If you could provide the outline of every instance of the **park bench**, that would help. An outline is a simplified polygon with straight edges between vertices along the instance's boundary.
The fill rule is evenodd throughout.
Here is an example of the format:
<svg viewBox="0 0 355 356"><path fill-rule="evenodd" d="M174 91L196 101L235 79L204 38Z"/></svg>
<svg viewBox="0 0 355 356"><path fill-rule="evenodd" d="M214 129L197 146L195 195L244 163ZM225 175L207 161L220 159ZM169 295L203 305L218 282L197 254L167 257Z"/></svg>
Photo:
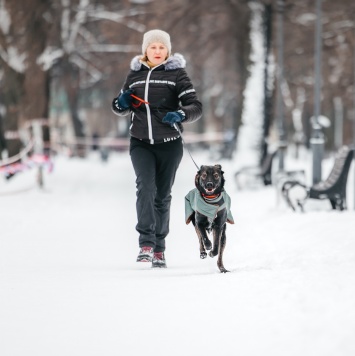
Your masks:
<svg viewBox="0 0 355 356"><path fill-rule="evenodd" d="M272 172L273 168L273 162L276 155L278 154L279 150L277 149L266 155L260 166L249 166L243 167L238 171L234 175L237 187L240 189L241 187L240 180L240 176L244 175L251 179L253 182L257 180L262 182L266 186L274 184ZM305 176L305 170L287 170L285 171L281 171L276 174L275 180L278 181L283 177L295 177L300 175Z"/></svg>
<svg viewBox="0 0 355 356"><path fill-rule="evenodd" d="M325 199L329 199L332 209L343 210L347 208L346 203L346 190L348 175L354 153L354 149L348 146L344 146L339 149L335 158L334 164L330 173L326 180L318 182L310 187L308 187L296 180L290 180L284 182L281 189L282 195L285 199L289 207L291 207L295 212L296 208L290 198L290 193L293 188L300 187L305 190L305 196L301 199L296 199L296 202L302 211L304 211L304 205L308 199L317 199L321 200Z"/></svg>
<svg viewBox="0 0 355 356"><path fill-rule="evenodd" d="M237 187L240 189L241 187L240 180L240 176L244 175L248 177L253 179L253 181L261 180L265 186L272 184L272 166L273 160L279 150L275 150L272 152L267 154L262 162L260 166L249 166L243 167L235 173L234 177L236 182Z"/></svg>

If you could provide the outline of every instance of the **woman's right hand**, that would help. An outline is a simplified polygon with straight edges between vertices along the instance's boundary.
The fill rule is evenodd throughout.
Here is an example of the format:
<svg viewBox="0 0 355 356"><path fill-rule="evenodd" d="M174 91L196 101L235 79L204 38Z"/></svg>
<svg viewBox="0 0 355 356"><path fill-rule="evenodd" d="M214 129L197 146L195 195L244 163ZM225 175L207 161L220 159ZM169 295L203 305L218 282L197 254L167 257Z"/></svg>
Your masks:
<svg viewBox="0 0 355 356"><path fill-rule="evenodd" d="M118 101L119 106L123 109L127 109L131 107L133 99L131 95L132 93L133 95L134 91L133 89L128 89L120 94L117 99Z"/></svg>

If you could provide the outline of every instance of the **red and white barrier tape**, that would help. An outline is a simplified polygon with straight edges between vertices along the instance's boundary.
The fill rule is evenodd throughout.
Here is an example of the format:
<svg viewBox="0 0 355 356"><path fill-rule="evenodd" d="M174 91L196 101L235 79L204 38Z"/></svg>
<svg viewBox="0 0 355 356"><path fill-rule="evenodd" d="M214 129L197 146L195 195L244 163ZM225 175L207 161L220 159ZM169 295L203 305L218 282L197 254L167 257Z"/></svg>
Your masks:
<svg viewBox="0 0 355 356"><path fill-rule="evenodd" d="M11 165L1 166L0 168L0 172L7 174L13 174L22 171L34 168L40 166L44 167L44 166L48 167L48 172L52 172L53 168L53 164L52 160L48 156L41 154L33 154L24 162L20 162L9 164Z"/></svg>

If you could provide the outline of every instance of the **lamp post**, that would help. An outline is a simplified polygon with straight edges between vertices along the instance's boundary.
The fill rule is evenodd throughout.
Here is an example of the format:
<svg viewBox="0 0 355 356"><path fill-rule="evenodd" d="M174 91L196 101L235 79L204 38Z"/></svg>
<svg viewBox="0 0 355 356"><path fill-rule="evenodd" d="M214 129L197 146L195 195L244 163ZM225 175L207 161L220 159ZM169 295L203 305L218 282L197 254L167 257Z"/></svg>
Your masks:
<svg viewBox="0 0 355 356"><path fill-rule="evenodd" d="M321 10L322 0L316 0L316 15L315 48L315 74L314 97L314 114L312 122L312 136L310 141L312 149L313 157L312 162L313 184L318 183L322 178L322 163L324 147L324 135L322 131L322 128L319 122L321 93L321 58L322 36L322 14Z"/></svg>
<svg viewBox="0 0 355 356"><path fill-rule="evenodd" d="M277 0L277 64L278 62L277 71L277 117L279 136L279 171L284 171L284 153L286 146L286 142L284 110L284 105L282 93L282 83L284 79L284 35L283 20L284 8L285 0Z"/></svg>

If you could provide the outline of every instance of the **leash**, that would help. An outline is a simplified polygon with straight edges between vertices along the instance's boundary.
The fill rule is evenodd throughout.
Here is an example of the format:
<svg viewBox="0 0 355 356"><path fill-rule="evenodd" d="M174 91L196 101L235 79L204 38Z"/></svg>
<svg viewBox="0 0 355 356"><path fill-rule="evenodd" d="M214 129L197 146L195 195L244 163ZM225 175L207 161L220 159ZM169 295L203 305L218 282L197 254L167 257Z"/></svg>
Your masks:
<svg viewBox="0 0 355 356"><path fill-rule="evenodd" d="M145 104L151 105L150 104L149 102L144 100L133 94L130 94L130 96L137 100L138 101L140 102L137 104L132 103L132 106L136 108L140 107L140 105L144 103Z"/></svg>
<svg viewBox="0 0 355 356"><path fill-rule="evenodd" d="M176 123L174 123L173 127L177 130L180 135L182 139L183 144L185 148L189 154L198 171L200 170L200 169L193 158L190 151L187 146L184 140L182 133L180 129Z"/></svg>
<svg viewBox="0 0 355 356"><path fill-rule="evenodd" d="M178 132L180 134L184 146L188 152L191 158L197 169L198 171L199 169L199 168L192 156L190 151L187 146L183 138L181 131L176 123L174 123L173 126ZM152 105L147 101L146 101L139 97L133 94L131 94L129 95L138 101L140 102L137 104L131 104L136 108L137 108L142 104Z"/></svg>

